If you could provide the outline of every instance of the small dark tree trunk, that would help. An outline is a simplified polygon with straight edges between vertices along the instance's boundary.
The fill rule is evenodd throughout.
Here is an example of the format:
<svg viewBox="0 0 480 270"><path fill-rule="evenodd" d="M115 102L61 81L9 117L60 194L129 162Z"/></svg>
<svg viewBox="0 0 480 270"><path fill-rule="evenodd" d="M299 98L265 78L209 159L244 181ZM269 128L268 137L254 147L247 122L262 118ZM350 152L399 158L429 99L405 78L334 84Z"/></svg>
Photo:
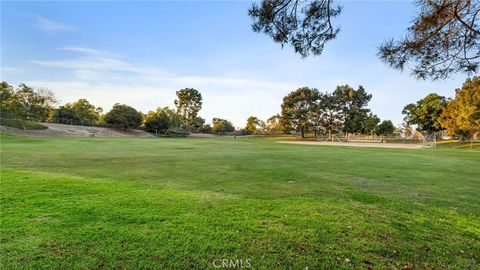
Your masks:
<svg viewBox="0 0 480 270"><path fill-rule="evenodd" d="M301 134L301 138L303 139L304 138L304 134L305 132L303 127L300 128Z"/></svg>

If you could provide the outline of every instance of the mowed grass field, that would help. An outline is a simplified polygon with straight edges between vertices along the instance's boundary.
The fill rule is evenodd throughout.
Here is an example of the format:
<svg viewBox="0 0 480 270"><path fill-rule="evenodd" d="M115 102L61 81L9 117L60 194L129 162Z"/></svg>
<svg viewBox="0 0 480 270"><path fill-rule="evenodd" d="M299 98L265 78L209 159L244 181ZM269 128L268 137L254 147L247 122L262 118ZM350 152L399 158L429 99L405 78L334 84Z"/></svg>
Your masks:
<svg viewBox="0 0 480 270"><path fill-rule="evenodd" d="M266 139L201 138L96 138L26 137L1 134L1 222L0 227L1 269L196 269L213 268L215 260L224 259L250 261L252 269L369 269L480 269L480 149L391 149L280 144Z"/></svg>

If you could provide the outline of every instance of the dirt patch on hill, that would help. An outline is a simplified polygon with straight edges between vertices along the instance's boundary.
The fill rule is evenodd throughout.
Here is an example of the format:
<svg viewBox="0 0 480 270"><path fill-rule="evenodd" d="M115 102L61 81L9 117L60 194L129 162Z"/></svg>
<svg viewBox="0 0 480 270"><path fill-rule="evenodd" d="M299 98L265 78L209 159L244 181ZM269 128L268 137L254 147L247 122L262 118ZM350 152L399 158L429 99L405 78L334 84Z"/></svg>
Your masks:
<svg viewBox="0 0 480 270"><path fill-rule="evenodd" d="M314 145L335 146L359 147L363 147L386 148L391 148L412 149L419 149L424 147L420 144L404 144L382 143L364 143L342 142L326 142L306 141L278 141L279 143L294 144Z"/></svg>
<svg viewBox="0 0 480 270"><path fill-rule="evenodd" d="M92 136L107 137L152 137L153 135L147 132L140 130L123 130L107 128L82 126L69 125L46 123L41 123L49 128L48 129L42 130L25 130L9 127L4 126L0 126L0 130L15 134L29 135L38 136L69 136L88 137Z"/></svg>

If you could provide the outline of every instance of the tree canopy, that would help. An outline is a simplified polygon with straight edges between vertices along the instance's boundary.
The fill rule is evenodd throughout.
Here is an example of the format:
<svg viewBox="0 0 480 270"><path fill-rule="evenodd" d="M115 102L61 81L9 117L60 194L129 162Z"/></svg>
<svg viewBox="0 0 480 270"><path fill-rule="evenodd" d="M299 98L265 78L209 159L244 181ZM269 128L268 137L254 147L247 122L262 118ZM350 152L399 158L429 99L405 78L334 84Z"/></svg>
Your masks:
<svg viewBox="0 0 480 270"><path fill-rule="evenodd" d="M250 116L247 120L246 126L245 129L249 134L256 134L258 130L262 125L263 124L261 120L258 118L254 116Z"/></svg>
<svg viewBox="0 0 480 270"><path fill-rule="evenodd" d="M86 122L93 123L99 120L100 115L103 111L101 107L96 107L87 100L85 99L79 99L78 101L74 102L71 106L77 116L82 123Z"/></svg>
<svg viewBox="0 0 480 270"><path fill-rule="evenodd" d="M194 121L202 107L202 97L199 91L195 89L191 88L185 88L176 92L177 98L174 102L178 112L181 116L182 120L182 125L190 127L195 124Z"/></svg>
<svg viewBox="0 0 480 270"><path fill-rule="evenodd" d="M254 3L249 10L249 14L253 21L252 26L253 31L266 34L272 38L274 42L280 43L282 47L286 44L290 44L294 48L295 52L300 54L303 58L309 55L320 55L324 49L325 43L335 38L339 31L339 28L333 25L332 19L341 13L341 7L333 5L333 0L314 0L310 1L290 0L264 0L259 3Z"/></svg>
<svg viewBox="0 0 480 270"><path fill-rule="evenodd" d="M100 117L103 111L101 107L96 107L87 100L85 99L79 99L78 101L71 103L67 103L58 107L59 108L54 109L52 114L50 115L49 120L51 122L67 124L90 125L96 124L100 119Z"/></svg>
<svg viewBox="0 0 480 270"><path fill-rule="evenodd" d="M158 133L165 133L168 129L170 126L171 120L169 116L173 115L168 112L169 108L168 107L162 108L158 107L156 111L149 111L145 117L144 120L144 126L147 131L152 131Z"/></svg>
<svg viewBox="0 0 480 270"><path fill-rule="evenodd" d="M67 104L59 106L59 107L55 109L49 119L50 122L55 122L61 124L77 124L80 120L72 106L72 104L68 103Z"/></svg>
<svg viewBox="0 0 480 270"><path fill-rule="evenodd" d="M302 138L304 137L305 132L309 126L310 120L310 112L314 111L314 109L317 105L320 94L318 90L314 88L302 87L292 92L283 98L283 102L281 105L282 117L291 124L293 128L300 131Z"/></svg>
<svg viewBox="0 0 480 270"><path fill-rule="evenodd" d="M106 114L104 119L105 123L113 127L118 128L122 128L126 129L133 128L138 128L142 124L143 116L142 114L133 108L127 105L123 104L116 103L110 111Z"/></svg>
<svg viewBox="0 0 480 270"><path fill-rule="evenodd" d="M456 95L453 100L449 101L438 120L443 127L451 134L465 133L469 134L472 140L480 130L480 77L475 77L472 79L467 79L461 88L456 90Z"/></svg>
<svg viewBox="0 0 480 270"><path fill-rule="evenodd" d="M0 110L3 112L8 112L13 113L15 105L15 101L14 97L15 93L13 86L4 81L0 82Z"/></svg>
<svg viewBox="0 0 480 270"><path fill-rule="evenodd" d="M420 10L419 14L408 29L407 35L399 41L389 40L379 47L379 57L391 67L403 71L408 65L412 66L411 76L422 79L430 78L435 80L449 77L452 73L463 72L469 74L477 72L480 59L480 28L477 17L480 11L480 2L475 0L417 0L416 4Z"/></svg>
<svg viewBox="0 0 480 270"><path fill-rule="evenodd" d="M41 121L46 121L56 102L54 94L50 91L46 89L35 89L23 83L19 85L17 89L15 89L6 82L2 82L0 85L1 94L0 95L2 112L7 112L12 114L16 117L32 120Z"/></svg>
<svg viewBox="0 0 480 270"><path fill-rule="evenodd" d="M438 120L446 104L446 98L435 93L431 93L424 98L420 100L415 104L409 104L405 106L402 112L405 116L405 122L412 125L417 125L417 129L424 132L428 134L442 130L442 128Z"/></svg>
<svg viewBox="0 0 480 270"><path fill-rule="evenodd" d="M380 120L378 116L370 113L371 114L368 114L364 121L364 126L363 133L366 134L371 134L376 132L377 127L380 122Z"/></svg>
<svg viewBox="0 0 480 270"><path fill-rule="evenodd" d="M278 114L276 114L267 119L265 126L266 131L272 133L272 134L276 134L283 133L281 132L287 133L284 126L282 117Z"/></svg>
<svg viewBox="0 0 480 270"><path fill-rule="evenodd" d="M367 93L363 87L359 86L358 90L354 90L353 88L348 85L337 86L337 87L334 93L338 98L343 115L343 131L346 133L359 133L364 131L368 114L370 111L367 106L373 95Z"/></svg>
<svg viewBox="0 0 480 270"><path fill-rule="evenodd" d="M419 11L403 39L397 40L389 40L380 45L378 53L379 58L391 67L402 71L407 68L412 70L411 75L417 78L437 80L448 77L453 73L462 72L469 74L478 72L478 67L480 59L480 27L478 23L478 16L480 12L480 2L476 0L416 0L415 3ZM342 8L335 4L334 0L263 0L258 3L254 3L249 10L253 31L265 34L281 45L290 44L301 57L321 55L327 42L336 38L340 28L334 25L334 19L341 14Z"/></svg>
<svg viewBox="0 0 480 270"><path fill-rule="evenodd" d="M384 120L377 126L376 131L375 131L377 135L382 135L386 136L391 135L393 134L395 130L395 126L393 124L390 120Z"/></svg>
<svg viewBox="0 0 480 270"><path fill-rule="evenodd" d="M326 93L321 96L319 103L317 107L317 114L319 115L319 119L320 127L324 133L329 135L329 137L341 130L341 128L343 121L342 106L342 102L341 98L337 95L329 93Z"/></svg>
<svg viewBox="0 0 480 270"><path fill-rule="evenodd" d="M230 121L223 119L217 118L213 118L212 122L213 124L212 131L210 132L215 133L225 133L234 132L235 130L235 129L233 125Z"/></svg>

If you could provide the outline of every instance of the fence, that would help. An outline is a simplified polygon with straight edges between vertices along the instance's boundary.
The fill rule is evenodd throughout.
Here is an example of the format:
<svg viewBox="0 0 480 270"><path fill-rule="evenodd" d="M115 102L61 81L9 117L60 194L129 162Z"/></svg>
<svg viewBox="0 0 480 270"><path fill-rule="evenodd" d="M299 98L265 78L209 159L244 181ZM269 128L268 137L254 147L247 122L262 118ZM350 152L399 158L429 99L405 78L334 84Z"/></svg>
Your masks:
<svg viewBox="0 0 480 270"><path fill-rule="evenodd" d="M62 118L50 118L48 122L58 124L72 125L83 126L98 126L100 127L104 125L100 125L97 121L81 120L80 119Z"/></svg>
<svg viewBox="0 0 480 270"><path fill-rule="evenodd" d="M350 134L346 134L340 133L331 135L321 134L316 136L312 133L308 133L303 140L312 141L323 141L346 142L373 143L390 143L413 144L418 144L423 143L423 139L416 136L410 137L405 137L398 135L392 135L388 136L376 135ZM276 134L263 133L259 134L249 135L253 138L274 137L292 137L298 138L300 135L300 133L285 134Z"/></svg>
<svg viewBox="0 0 480 270"><path fill-rule="evenodd" d="M0 110L0 118L9 119L23 119L18 117L15 114L3 111Z"/></svg>

